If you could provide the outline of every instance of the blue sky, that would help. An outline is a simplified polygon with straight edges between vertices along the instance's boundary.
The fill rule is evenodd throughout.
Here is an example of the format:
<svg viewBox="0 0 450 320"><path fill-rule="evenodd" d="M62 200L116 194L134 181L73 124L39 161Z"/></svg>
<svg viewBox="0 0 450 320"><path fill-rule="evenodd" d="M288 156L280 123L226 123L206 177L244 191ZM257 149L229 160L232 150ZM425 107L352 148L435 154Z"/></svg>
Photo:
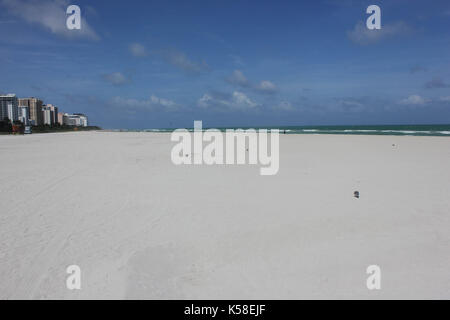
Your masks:
<svg viewBox="0 0 450 320"><path fill-rule="evenodd" d="M234 126L360 124L409 124L450 123L450 1L391 0L387 1L326 0L320 1L120 1L52 1L0 0L0 93L16 93L19 97L36 96L66 112L81 112L89 115L91 123L107 128L193 127L193 120L202 120L207 127ZM371 3L380 6L382 30L369 31L365 26L366 9ZM67 30L65 10L70 3L81 7L82 30Z"/></svg>

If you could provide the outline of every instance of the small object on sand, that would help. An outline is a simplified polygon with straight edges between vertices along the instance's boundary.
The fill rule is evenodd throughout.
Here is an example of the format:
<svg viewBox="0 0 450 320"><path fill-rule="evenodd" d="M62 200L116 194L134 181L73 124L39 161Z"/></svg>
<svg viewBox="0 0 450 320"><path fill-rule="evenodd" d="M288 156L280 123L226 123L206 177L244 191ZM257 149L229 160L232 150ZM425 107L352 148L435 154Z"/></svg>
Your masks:
<svg viewBox="0 0 450 320"><path fill-rule="evenodd" d="M359 191L354 191L354 196L355 198L359 198L360 194L359 196Z"/></svg>
<svg viewBox="0 0 450 320"><path fill-rule="evenodd" d="M392 146L395 146L395 144L392 144Z"/></svg>

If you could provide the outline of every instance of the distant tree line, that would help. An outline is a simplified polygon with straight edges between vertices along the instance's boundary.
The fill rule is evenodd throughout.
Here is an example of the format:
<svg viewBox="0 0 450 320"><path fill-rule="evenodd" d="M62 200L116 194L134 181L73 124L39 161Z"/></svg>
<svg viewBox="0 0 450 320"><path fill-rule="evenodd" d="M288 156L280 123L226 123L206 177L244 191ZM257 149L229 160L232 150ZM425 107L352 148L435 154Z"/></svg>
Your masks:
<svg viewBox="0 0 450 320"><path fill-rule="evenodd" d="M57 123L51 126L47 124L44 125L32 126L32 132L35 133L56 132L65 131L80 131L97 130L101 130L101 128L97 126L92 126L82 127L78 126L62 125ZM12 122L7 118L2 119L4 120L0 120L0 133L12 133L14 126L19 132L23 132L24 126L23 122L17 121Z"/></svg>

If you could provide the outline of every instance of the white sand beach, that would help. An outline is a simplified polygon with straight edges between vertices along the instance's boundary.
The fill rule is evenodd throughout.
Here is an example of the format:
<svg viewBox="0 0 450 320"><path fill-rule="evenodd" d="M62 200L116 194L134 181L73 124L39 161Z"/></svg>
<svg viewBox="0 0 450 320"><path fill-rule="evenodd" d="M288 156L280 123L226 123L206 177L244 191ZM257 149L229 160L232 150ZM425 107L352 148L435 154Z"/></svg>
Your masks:
<svg viewBox="0 0 450 320"><path fill-rule="evenodd" d="M277 176L261 176L257 165L174 166L170 158L172 143L168 133L127 133L99 131L0 137L0 299L329 299L450 299L450 138L441 137L337 135L280 135L280 167ZM81 290L67 290L66 285L66 268L69 264L81 267ZM381 290L368 290L366 267L377 264L381 269ZM355 190L360 192L359 200L352 195Z"/></svg>

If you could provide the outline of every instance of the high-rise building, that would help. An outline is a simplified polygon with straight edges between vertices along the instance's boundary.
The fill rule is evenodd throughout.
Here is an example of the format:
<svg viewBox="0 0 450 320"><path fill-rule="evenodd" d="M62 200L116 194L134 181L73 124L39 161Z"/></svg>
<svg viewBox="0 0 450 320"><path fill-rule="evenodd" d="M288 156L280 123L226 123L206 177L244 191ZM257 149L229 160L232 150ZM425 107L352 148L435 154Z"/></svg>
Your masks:
<svg viewBox="0 0 450 320"><path fill-rule="evenodd" d="M36 125L41 125L44 123L43 118L42 106L43 104L42 100L36 98L30 97L32 98L20 98L18 102L20 106L24 106L29 108L29 111L31 124Z"/></svg>
<svg viewBox="0 0 450 320"><path fill-rule="evenodd" d="M51 126L56 124L58 121L58 108L51 104L48 104L43 106L43 111L42 109L43 114L43 118L44 124L49 125Z"/></svg>
<svg viewBox="0 0 450 320"><path fill-rule="evenodd" d="M64 113L60 112L58 112L57 118L57 122L61 125L65 124L64 123L63 116L64 118Z"/></svg>
<svg viewBox="0 0 450 320"><path fill-rule="evenodd" d="M52 113L50 109L45 106L43 106L43 111L42 109L43 117L43 121L45 125L52 125L52 117L51 113Z"/></svg>
<svg viewBox="0 0 450 320"><path fill-rule="evenodd" d="M19 111L19 121L20 121L25 125L30 125L30 119L29 108L25 106L20 106L18 107Z"/></svg>
<svg viewBox="0 0 450 320"><path fill-rule="evenodd" d="M18 100L15 94L7 94L5 95L0 95L0 120L3 120L7 118L12 122L17 121L19 116L18 113Z"/></svg>
<svg viewBox="0 0 450 320"><path fill-rule="evenodd" d="M44 118L44 124L53 125L55 125L58 121L58 108L55 106L51 104L46 104L48 105L43 106Z"/></svg>

